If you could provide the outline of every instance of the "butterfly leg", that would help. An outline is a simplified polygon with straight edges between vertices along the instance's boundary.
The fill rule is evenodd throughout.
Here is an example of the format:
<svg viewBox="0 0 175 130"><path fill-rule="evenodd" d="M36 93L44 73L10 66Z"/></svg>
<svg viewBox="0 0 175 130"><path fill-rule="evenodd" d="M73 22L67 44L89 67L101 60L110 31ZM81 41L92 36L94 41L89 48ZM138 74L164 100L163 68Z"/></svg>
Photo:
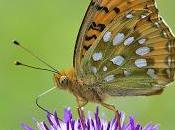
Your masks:
<svg viewBox="0 0 175 130"><path fill-rule="evenodd" d="M83 99L77 98L78 109L77 107L78 114L82 124L83 128L83 130L85 130L85 117L84 113L81 108L87 104L88 102L88 101Z"/></svg>
<svg viewBox="0 0 175 130"><path fill-rule="evenodd" d="M117 120L119 128L119 130L121 130L120 116L119 112L118 111L115 107L116 106L104 103L101 103L102 106L114 112L115 113L115 117Z"/></svg>

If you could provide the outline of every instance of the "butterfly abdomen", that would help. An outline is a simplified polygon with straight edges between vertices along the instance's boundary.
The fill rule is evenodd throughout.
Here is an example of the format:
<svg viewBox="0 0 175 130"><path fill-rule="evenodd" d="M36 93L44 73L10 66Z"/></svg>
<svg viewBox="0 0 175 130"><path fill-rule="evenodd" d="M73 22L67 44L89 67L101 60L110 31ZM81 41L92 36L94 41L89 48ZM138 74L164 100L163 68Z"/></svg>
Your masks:
<svg viewBox="0 0 175 130"><path fill-rule="evenodd" d="M79 96L78 97L83 99L87 101L93 102L100 103L104 101L107 95L106 94L102 89L90 86L83 85L82 87L79 83L79 86L75 86L75 90L74 88L73 93L75 96Z"/></svg>

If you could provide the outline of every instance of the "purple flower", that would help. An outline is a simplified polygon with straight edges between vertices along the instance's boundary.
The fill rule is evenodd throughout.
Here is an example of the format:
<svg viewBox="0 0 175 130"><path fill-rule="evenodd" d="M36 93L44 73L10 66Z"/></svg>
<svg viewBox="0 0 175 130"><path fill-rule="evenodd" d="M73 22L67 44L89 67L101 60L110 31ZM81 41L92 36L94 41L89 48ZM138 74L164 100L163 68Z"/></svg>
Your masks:
<svg viewBox="0 0 175 130"><path fill-rule="evenodd" d="M83 126L84 126L85 129L86 130L118 130L118 124L115 118L114 118L110 121L105 120L104 118L100 118L99 113L98 106L95 113L94 112L94 117L90 116L90 113L89 115L84 121L84 125L83 125L82 126L81 120L83 117L82 118L77 120L73 118L71 110L68 108L67 107L64 111L64 114L63 121L59 120L58 116L56 112L52 115L48 113L47 116L47 125L44 121L42 122L36 122L38 130L83 130ZM158 130L159 126L160 125L154 125L150 123L149 123L145 126L143 126L136 122L133 117L129 117L129 121L127 123L125 120L125 113L121 112L120 115L121 122L121 126L122 130ZM34 130L36 129L32 128L25 124L22 124L22 128L25 130Z"/></svg>

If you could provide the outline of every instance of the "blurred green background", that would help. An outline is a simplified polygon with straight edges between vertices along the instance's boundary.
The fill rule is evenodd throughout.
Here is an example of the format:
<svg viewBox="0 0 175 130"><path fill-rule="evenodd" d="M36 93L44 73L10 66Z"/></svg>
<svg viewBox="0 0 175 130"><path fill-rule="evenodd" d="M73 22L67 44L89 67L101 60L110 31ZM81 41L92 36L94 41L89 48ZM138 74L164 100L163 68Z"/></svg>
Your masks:
<svg viewBox="0 0 175 130"><path fill-rule="evenodd" d="M72 66L72 60L75 41L80 25L89 2L89 0L21 0L0 0L0 76L0 130L15 130L20 129L20 123L25 122L32 125L33 124L32 119L34 117L40 121L45 119L45 114L35 106L35 97L44 91L54 86L51 73L14 66L13 61L17 59L28 64L44 67L42 64L26 53L22 50L18 48L11 43L13 39L17 39L28 48L32 50L46 61L60 70ZM135 115L137 120L144 124L151 121L156 123L156 122L161 124L161 130L173 130L175 127L175 88L173 83L167 87L161 96L145 97L112 98L107 101L114 104L121 110L124 111L129 115L131 114ZM61 91L54 91L41 99L41 104L52 111L56 109L62 117L63 108L68 106L72 108L76 117L77 115L75 98L69 93ZM156 0L161 14L175 33L175 15L174 0ZM87 111L93 111L96 105L90 104L84 109ZM101 113L106 113L110 117L113 113L105 111L102 107Z"/></svg>

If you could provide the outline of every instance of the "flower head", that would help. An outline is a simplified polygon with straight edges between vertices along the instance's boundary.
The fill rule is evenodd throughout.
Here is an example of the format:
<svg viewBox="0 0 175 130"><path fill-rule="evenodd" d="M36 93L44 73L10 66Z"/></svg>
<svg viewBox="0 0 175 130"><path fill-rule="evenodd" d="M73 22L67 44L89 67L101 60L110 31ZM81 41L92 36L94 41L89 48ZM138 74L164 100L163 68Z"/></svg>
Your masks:
<svg viewBox="0 0 175 130"><path fill-rule="evenodd" d="M43 121L44 122L37 122L37 128L40 130L83 130L83 126L81 122L81 119L75 120L77 119L73 119L72 113L70 109L68 108L67 107L64 111L64 114L63 121L59 120L57 113L55 112L53 115L48 113L47 116L48 123L47 124ZM95 113L94 112L94 117L90 116L89 116L85 119L84 124L85 130L118 130L118 124L116 118L111 119L113 120L108 121L103 118L101 119L99 115L99 111L98 106ZM145 126L143 126L136 122L134 118L133 117L129 117L129 121L127 123L125 120L125 113L121 112L120 115L121 122L121 126L122 130L158 130L159 126L160 125L154 125L150 123L149 123ZM25 130L36 130L32 128L25 124L22 124L22 128Z"/></svg>

